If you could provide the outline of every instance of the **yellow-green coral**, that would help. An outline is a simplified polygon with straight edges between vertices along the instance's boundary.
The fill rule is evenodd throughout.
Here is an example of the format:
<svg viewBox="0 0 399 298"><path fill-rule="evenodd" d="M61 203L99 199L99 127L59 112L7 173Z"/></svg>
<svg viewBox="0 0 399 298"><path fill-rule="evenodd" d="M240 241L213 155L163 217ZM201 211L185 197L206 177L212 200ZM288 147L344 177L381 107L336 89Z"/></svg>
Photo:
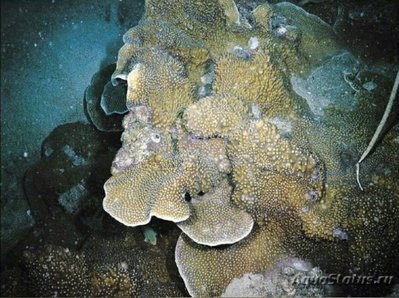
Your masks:
<svg viewBox="0 0 399 298"><path fill-rule="evenodd" d="M231 160L233 169L233 180L236 186L233 197L235 203L249 212L258 220L278 215L282 212L295 212L297 216L299 212L317 202L324 195L324 168L315 156L281 138L275 126L261 120L252 122L237 130L235 135L231 136L230 143L228 147L228 155Z"/></svg>
<svg viewBox="0 0 399 298"><path fill-rule="evenodd" d="M222 138L200 139L186 132L185 127L178 127L178 149L180 154L185 154L189 152L197 152L202 155L206 156L216 164L219 172L224 173L231 173L231 164L226 151L226 141Z"/></svg>
<svg viewBox="0 0 399 298"><path fill-rule="evenodd" d="M278 173L299 179L303 179L305 183L313 186L320 197L322 194L324 179L324 169L323 165L316 156L282 138L274 125L268 123L263 120L257 120L236 128L235 132L230 137L230 142L228 148L228 154L233 164L233 168L241 166L257 169L273 174Z"/></svg>
<svg viewBox="0 0 399 298"><path fill-rule="evenodd" d="M336 53L341 50L341 45L338 38L333 30L334 29L318 17L307 12L301 8L289 2L283 2L274 5L272 10L276 13L286 18L287 24L295 27L300 30L301 36L299 46L299 51L306 59L311 64L317 64L323 61L327 57Z"/></svg>
<svg viewBox="0 0 399 298"><path fill-rule="evenodd" d="M194 152L191 152L181 157L172 155L171 156L153 155L142 162L127 170L121 172L107 180L104 186L105 193L106 195L103 202L104 209L119 221L128 226L133 226L142 225L148 223L152 216L175 222L186 220L190 215L190 208L184 197L186 193L195 194L199 192L207 192L213 187L217 186L221 178L217 166L208 158Z"/></svg>
<svg viewBox="0 0 399 298"><path fill-rule="evenodd" d="M342 187L338 189L330 188L326 191L326 196L316 205L301 212L301 216L303 223L303 229L307 236L330 240L337 240L341 238L345 241L347 230L347 226L344 221L348 208L349 202L352 198L350 196L350 188L346 187Z"/></svg>
<svg viewBox="0 0 399 298"><path fill-rule="evenodd" d="M218 136L221 137L228 137L236 127L240 127L243 120L250 118L251 114L248 106L247 106L241 101L235 98L231 97L210 96L202 99L191 105L185 110L183 118L184 119L184 123L188 131L201 138Z"/></svg>
<svg viewBox="0 0 399 298"><path fill-rule="evenodd" d="M375 272L390 272L395 265L394 261L397 257L397 253L393 245L398 240L399 220L398 222L399 206L399 192L395 192L384 188L373 187L365 194L359 198L352 200L350 208L350 215L346 219L348 227L348 237L353 239L349 248L352 258L350 264L351 268L355 268L356 272L362 274L375 274Z"/></svg>
<svg viewBox="0 0 399 298"><path fill-rule="evenodd" d="M203 43L190 37L182 31L177 28L172 27L163 21L155 22L145 21L127 31L123 38L125 43L124 50L121 49L119 53L117 70L115 71L114 76L123 73L123 69L126 74L131 71L125 67L132 64L138 57L132 53L133 49L145 48L149 51L155 47L165 52L169 53L174 57L180 60L186 67L188 77L199 84L200 77L205 71L205 69L210 59L210 53Z"/></svg>
<svg viewBox="0 0 399 298"><path fill-rule="evenodd" d="M182 162L181 166L182 176L185 181L186 179L186 190L191 193L207 192L220 183L222 175L219 172L219 168L213 159L197 151L192 151L182 155Z"/></svg>
<svg viewBox="0 0 399 298"><path fill-rule="evenodd" d="M166 153L170 151L172 147L172 142L170 134L161 131L153 127L149 120L151 111L142 105L141 107L136 107L125 116L123 122L124 131L121 136L122 146L119 150L112 164L111 173L115 175L122 171L132 167L141 162L150 155L154 155Z"/></svg>
<svg viewBox="0 0 399 298"><path fill-rule="evenodd" d="M272 64L271 60L270 53L266 51L259 50L253 53L248 53L248 58L244 59L232 54L228 54L221 57L216 61L216 75L214 87L214 91L220 95L239 99L249 104L255 104L264 112L268 115L290 111L292 103L284 84L284 75Z"/></svg>
<svg viewBox="0 0 399 298"><path fill-rule="evenodd" d="M237 20L238 11L235 10L235 3L230 0L225 0L215 1L211 0L201 1L184 1L180 0L162 1L151 0L146 2L146 12L144 18L149 21L162 21L167 23L171 28L177 28L195 40L200 41L217 53L221 53L231 46L230 41L234 40L238 42L244 42L244 37L227 29L233 25L238 25Z"/></svg>
<svg viewBox="0 0 399 298"><path fill-rule="evenodd" d="M145 62L136 64L131 72L127 75L127 82L128 86L127 93L127 103L128 108L137 105L146 105L152 109L153 113L152 123L157 127L166 128L170 127L175 121L178 114L193 101L194 91L194 86L185 75L183 66L175 59L160 52L157 57L157 61Z"/></svg>

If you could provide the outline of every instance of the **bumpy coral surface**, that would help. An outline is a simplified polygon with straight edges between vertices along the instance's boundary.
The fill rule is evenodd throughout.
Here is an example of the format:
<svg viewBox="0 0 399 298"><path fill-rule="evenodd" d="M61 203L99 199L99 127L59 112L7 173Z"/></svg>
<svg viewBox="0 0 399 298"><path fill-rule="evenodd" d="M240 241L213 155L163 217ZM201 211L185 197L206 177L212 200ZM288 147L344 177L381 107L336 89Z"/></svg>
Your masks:
<svg viewBox="0 0 399 298"><path fill-rule="evenodd" d="M131 229L127 230L122 226L113 226L116 233L112 235L103 232L95 233L88 237L78 252L59 245L48 245L28 246L23 252L21 266L9 271L7 277L11 282L7 288L2 286L2 296L24 296L53 297L57 296L68 297L153 297L158 295L164 297L181 297L185 295L178 288L183 288L179 280L172 277L177 275L177 269L169 266L167 258L173 252L179 229L159 229L158 232L164 236L157 241L157 246L153 246L143 241L139 229ZM2 275L2 282L6 277Z"/></svg>
<svg viewBox="0 0 399 298"><path fill-rule="evenodd" d="M112 81L115 85L122 80L127 81L127 105L129 112L124 121L123 144L114 161L111 178L105 183L104 209L113 217L125 225L132 226L147 224L153 216L177 223L183 232L176 247L176 262L190 295L221 295L232 280L248 273L268 272L280 257L287 255L310 259L314 265L323 265L326 271L352 272L373 274L391 272L390 253L381 251L383 244L389 252L398 242L398 236L393 233L399 224L395 213L399 205L395 166L385 161L397 151L397 134L366 163L363 178L366 192L361 192L357 187L353 168L377 125L382 110L373 108L369 103L385 102L386 93L383 88L371 94L359 89L343 103L331 98L322 99L320 104L302 84L312 79L314 67L328 68L327 61L340 50L340 42L331 27L318 18L290 3L262 4L251 11L231 0L208 1L146 0L146 12L140 24L126 32ZM348 80L350 74L342 72L343 81L353 86ZM334 254L338 251L343 253L340 261ZM325 91L321 96L330 96L327 85ZM378 163L383 163L385 172L379 169ZM374 237L366 240L367 232Z"/></svg>
<svg viewBox="0 0 399 298"><path fill-rule="evenodd" d="M225 179L214 191L206 194L202 197L197 198L192 201L192 213L189 219L178 224L184 233L188 235L198 243L211 246L234 243L246 237L252 229L253 225L253 219L249 214L235 207L230 200L232 190Z"/></svg>
<svg viewBox="0 0 399 298"><path fill-rule="evenodd" d="M274 262L282 256L284 249L283 242L286 236L280 226L273 224L269 224L261 229L253 231L248 237L234 245L216 249L199 245L193 242L187 236L183 235L179 238L176 248L176 262L190 295L198 296L205 295L220 295L231 280L231 276L235 276L239 277L248 272L260 272L271 268Z"/></svg>
<svg viewBox="0 0 399 298"><path fill-rule="evenodd" d="M29 279L30 291L31 295L40 296L89 296L90 292L89 279L90 281L89 272L83 254L73 252L66 248L50 246L48 246L34 254L26 250L24 255L25 259L25 269L28 273L27 275Z"/></svg>

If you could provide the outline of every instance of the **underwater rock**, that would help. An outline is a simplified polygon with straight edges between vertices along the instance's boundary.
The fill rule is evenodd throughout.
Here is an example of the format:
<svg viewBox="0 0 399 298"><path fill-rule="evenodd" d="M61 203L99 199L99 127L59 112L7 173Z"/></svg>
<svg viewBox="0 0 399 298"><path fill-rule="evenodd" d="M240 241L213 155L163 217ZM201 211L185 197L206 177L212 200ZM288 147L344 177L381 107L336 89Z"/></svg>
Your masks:
<svg viewBox="0 0 399 298"><path fill-rule="evenodd" d="M157 241L157 234L154 229L145 226L142 228L144 236L144 241L150 243L152 245L156 245Z"/></svg>
<svg viewBox="0 0 399 298"><path fill-rule="evenodd" d="M10 268L9 266L3 266L1 274L1 278L0 295L3 297L20 297L27 296L28 289L26 284L21 281L21 269L14 266Z"/></svg>
<svg viewBox="0 0 399 298"><path fill-rule="evenodd" d="M0 222L1 230L1 246L0 244L1 252L1 261L4 262L8 253L12 250L13 247L18 244L21 240L25 239L36 223L36 221L32 214L31 208L25 197L14 196L15 200L10 200L9 194L2 187L2 202ZM5 177L2 175L2 185L6 185ZM23 194L23 190L19 191ZM15 176L10 176L15 179Z"/></svg>
<svg viewBox="0 0 399 298"><path fill-rule="evenodd" d="M85 185L84 181L81 181L81 182L74 186L70 189L64 193L61 194L58 198L58 202L65 210L68 214L76 214L80 209L81 208L84 201L87 200L87 196L89 195L85 187Z"/></svg>
<svg viewBox="0 0 399 298"><path fill-rule="evenodd" d="M333 10L335 19L334 22L334 30L347 43L347 47L355 56L360 58L365 61L378 65L387 63L397 65L398 61L398 54L396 41L399 37L399 29L397 25L397 11L398 7L396 2L388 1L373 1L359 2L353 1L338 3L331 2L331 4L336 6ZM321 11L325 9L320 7Z"/></svg>
<svg viewBox="0 0 399 298"><path fill-rule="evenodd" d="M120 113L123 109L120 108L121 104L123 107L123 98L122 96L123 90L122 86L114 89L110 88L104 89L107 85L115 68L115 64L112 64L98 71L92 78L90 85L86 88L84 100L85 104L85 108L89 120L98 130L108 132L115 132L122 131L122 125L123 115L113 113L114 106L110 107L109 106L115 98L117 109ZM105 99L103 104L106 109L104 110L101 103L103 96L105 90Z"/></svg>
<svg viewBox="0 0 399 298"><path fill-rule="evenodd" d="M69 145L65 145L62 149L62 150L70 161L72 162L73 166L83 166L87 164L87 161L81 156L76 153ZM48 152L52 150L49 146L46 150L45 154L49 156L53 153L48 154L50 153Z"/></svg>
<svg viewBox="0 0 399 298"><path fill-rule="evenodd" d="M334 56L321 66L312 71L310 75L304 79L298 76L292 76L291 81L294 90L297 94L306 99L311 110L315 116L323 116L324 110L330 106L335 106L350 111L356 107L357 102L353 95L354 93L359 91L360 86L355 86L356 82L352 82L348 77L351 76L355 77L361 67L359 61L348 52L344 52Z"/></svg>

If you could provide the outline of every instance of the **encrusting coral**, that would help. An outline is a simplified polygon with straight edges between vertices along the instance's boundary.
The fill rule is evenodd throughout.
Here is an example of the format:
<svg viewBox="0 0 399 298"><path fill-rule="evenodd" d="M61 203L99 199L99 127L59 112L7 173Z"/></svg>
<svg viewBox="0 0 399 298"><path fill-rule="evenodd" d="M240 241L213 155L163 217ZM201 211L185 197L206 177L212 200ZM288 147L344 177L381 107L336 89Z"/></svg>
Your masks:
<svg viewBox="0 0 399 298"><path fill-rule="evenodd" d="M126 229L122 226L112 225L116 232L112 234L102 232L94 233L88 237L78 251L59 245L40 244L24 248L21 259L20 266L9 272L7 277L11 280L12 289L2 288L2 295L10 296L67 297L152 297L158 295L169 297L180 297L185 295L179 290L181 282L173 280L173 276L177 274L177 269L169 267L167 258L173 251L178 235L178 229L160 230L164 236L159 239L156 247L152 246L141 240L142 236L138 229Z"/></svg>
<svg viewBox="0 0 399 298"><path fill-rule="evenodd" d="M210 96L200 100L186 109L183 117L186 128L196 136L200 138L221 137L228 137L234 129L240 126L242 121L250 118L250 113L249 109L242 101L229 97Z"/></svg>
<svg viewBox="0 0 399 298"><path fill-rule="evenodd" d="M178 61L166 53L160 51L153 54L157 60L155 61L139 60L127 77L128 84L126 106L130 108L136 105L146 105L152 109L153 115L152 121L154 125L162 128L171 126L174 122L178 114L193 101L194 91L194 84L185 76L183 65Z"/></svg>
<svg viewBox="0 0 399 298"><path fill-rule="evenodd" d="M358 273L380 273L391 268L388 259L392 254L382 252L381 243L391 249L398 243L398 237L392 233L398 225L396 213L399 203L395 180L381 170L373 179L379 183L367 185L365 194L356 189L349 169L373 129L372 109L361 93L353 95L350 110L331 100L316 116L309 100L296 94L292 84L292 76L304 76L340 50L340 43L332 28L318 18L289 3L262 4L250 12L236 5L233 0L205 1L146 1L146 12L140 24L126 33L112 81L116 85L120 79L127 81L127 105L129 112L124 121L123 144L113 163L112 176L105 184L104 209L113 217L127 226L147 225L152 216L175 222L183 232L176 246L176 262L190 295L221 295L232 280L248 273L267 272L281 258L288 256L306 258L331 270L347 273L355 266ZM395 153L395 141L390 140L380 153L385 158ZM363 166L371 171L378 168L371 157ZM338 261L334 251L345 251L343 259ZM394 167L382 159L378 159L388 168ZM366 241L365 233L371 233L374 237ZM386 196L391 197L389 201L380 203ZM320 251L327 261L320 261ZM387 237L381 242L378 233ZM365 181L373 178L366 175Z"/></svg>
<svg viewBox="0 0 399 298"><path fill-rule="evenodd" d="M39 296L89 296L91 291L90 286L90 274L83 254L70 251L69 249L56 246L48 246L43 249L35 253L27 251L24 254L24 262L30 287L29 291L32 295Z"/></svg>

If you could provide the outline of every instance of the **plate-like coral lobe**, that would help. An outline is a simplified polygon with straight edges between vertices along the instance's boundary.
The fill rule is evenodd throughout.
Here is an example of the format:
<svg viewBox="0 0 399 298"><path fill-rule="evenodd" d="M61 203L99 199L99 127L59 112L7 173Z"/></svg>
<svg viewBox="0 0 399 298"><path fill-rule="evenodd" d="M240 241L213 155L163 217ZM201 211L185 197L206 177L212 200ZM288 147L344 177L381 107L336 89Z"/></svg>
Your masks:
<svg viewBox="0 0 399 298"><path fill-rule="evenodd" d="M165 201L165 198L158 196L165 193L172 197L172 201L164 207L171 213L156 214L160 217L177 222L187 219L190 214L189 208L179 193L183 189L175 182L174 186L169 184L174 180L170 176L174 174L178 167L176 160L173 158L163 158L158 155L139 164L132 169L128 170L110 178L104 185L106 196L103 202L104 209L119 221L126 225L131 226L143 225L149 222L152 215L156 215L153 210L158 198ZM172 196L177 194L177 198Z"/></svg>
<svg viewBox="0 0 399 298"><path fill-rule="evenodd" d="M247 213L239 209L230 201L232 189L225 179L214 191L193 199L192 204L192 213L189 219L177 224L181 230L197 243L210 246L214 246L234 243L246 237L251 232L254 222L251 216Z"/></svg>

